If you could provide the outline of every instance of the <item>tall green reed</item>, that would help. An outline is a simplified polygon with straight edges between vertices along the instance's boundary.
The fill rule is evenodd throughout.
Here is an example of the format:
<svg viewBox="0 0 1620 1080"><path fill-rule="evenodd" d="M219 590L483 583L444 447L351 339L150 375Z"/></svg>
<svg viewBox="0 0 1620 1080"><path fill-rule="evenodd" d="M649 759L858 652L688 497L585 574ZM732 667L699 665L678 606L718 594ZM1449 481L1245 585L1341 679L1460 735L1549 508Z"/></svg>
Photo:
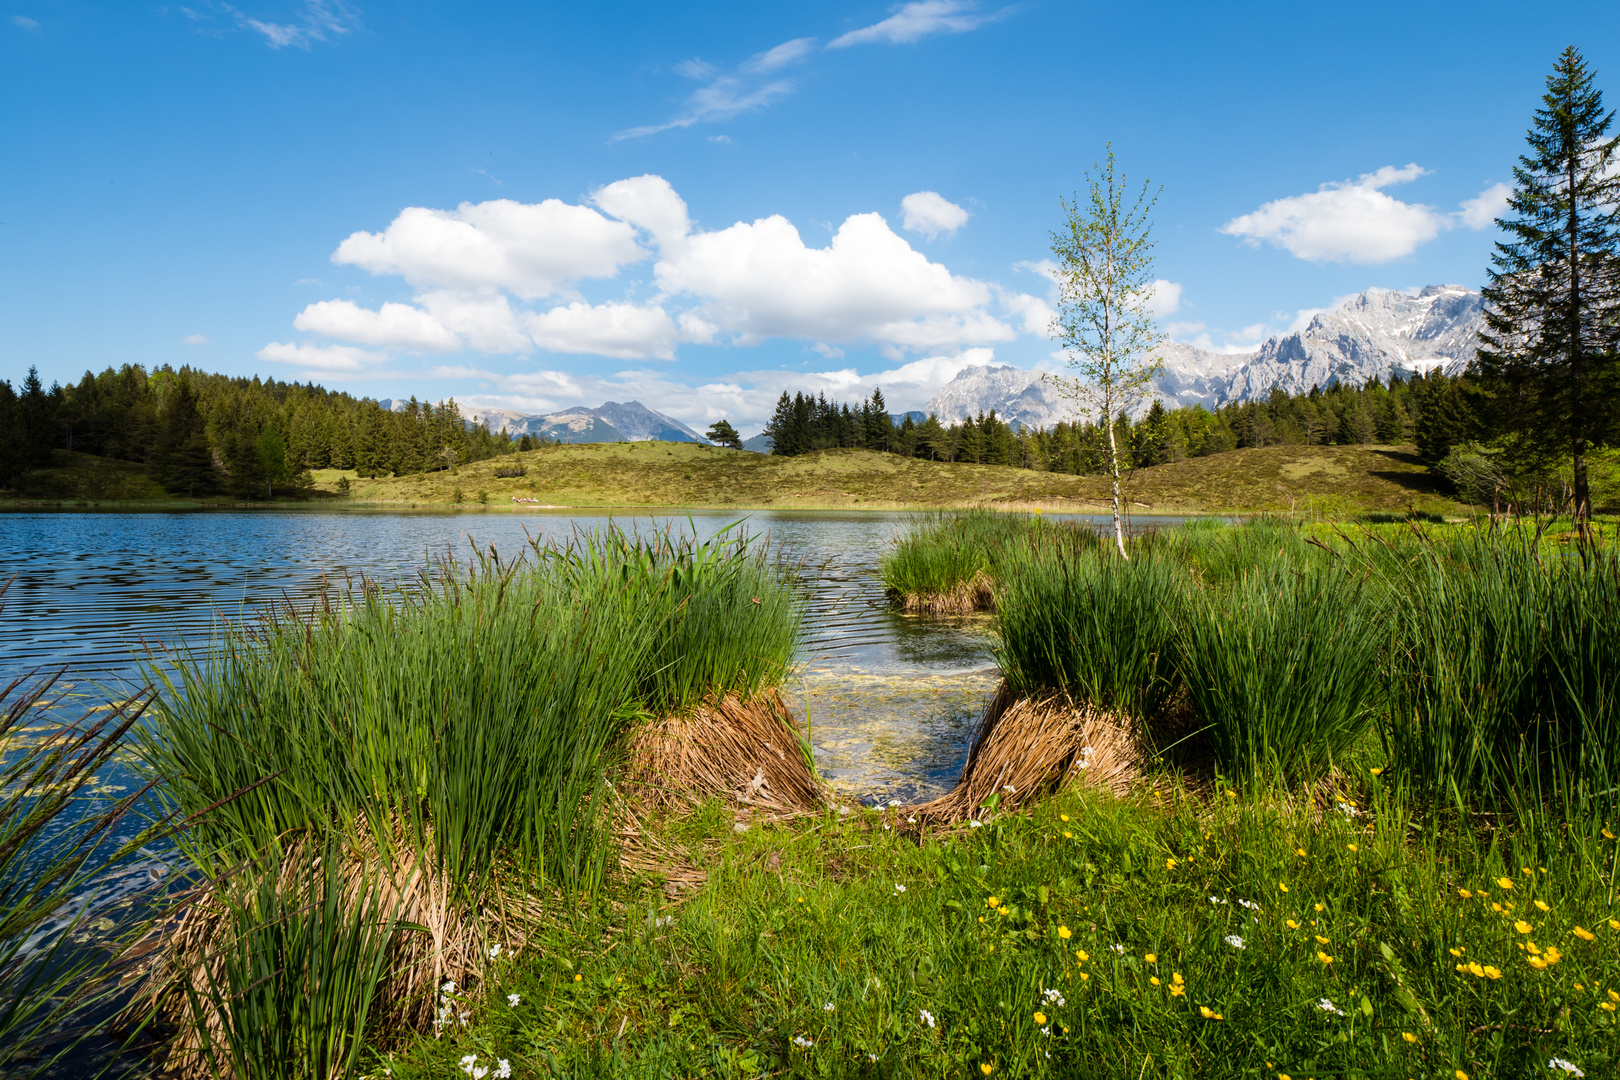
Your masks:
<svg viewBox="0 0 1620 1080"><path fill-rule="evenodd" d="M1057 522L1039 515L1018 514L982 509L917 515L880 562L880 575L891 595L921 597L946 595L971 585L983 575L998 581L1003 575L1005 562L1032 547L1059 545L1072 552L1094 549L1101 543L1096 530Z"/></svg>

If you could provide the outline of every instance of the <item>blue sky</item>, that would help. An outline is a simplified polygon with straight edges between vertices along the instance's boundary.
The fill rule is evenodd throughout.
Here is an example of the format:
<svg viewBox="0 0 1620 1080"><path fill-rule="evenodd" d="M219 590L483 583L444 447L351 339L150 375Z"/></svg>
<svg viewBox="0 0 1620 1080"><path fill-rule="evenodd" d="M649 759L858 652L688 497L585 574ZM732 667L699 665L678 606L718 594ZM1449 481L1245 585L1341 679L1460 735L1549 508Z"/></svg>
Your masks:
<svg viewBox="0 0 1620 1080"><path fill-rule="evenodd" d="M1110 141L1126 174L1164 187L1155 216L1161 321L1176 338L1226 350L1248 346L1363 288L1482 283L1494 230L1488 224L1557 51L1576 43L1620 106L1620 6L1612 3L1319 5L916 1L908 4L374 4L280 0L165 4L6 0L0 23L0 377L16 381L34 363L49 382L127 361L318 381L369 396L440 398L529 412L634 398L701 428L722 415L754 431L783 387L854 399L880 383L894 408L916 408L966 363L1051 364L1041 270L1059 205Z"/></svg>

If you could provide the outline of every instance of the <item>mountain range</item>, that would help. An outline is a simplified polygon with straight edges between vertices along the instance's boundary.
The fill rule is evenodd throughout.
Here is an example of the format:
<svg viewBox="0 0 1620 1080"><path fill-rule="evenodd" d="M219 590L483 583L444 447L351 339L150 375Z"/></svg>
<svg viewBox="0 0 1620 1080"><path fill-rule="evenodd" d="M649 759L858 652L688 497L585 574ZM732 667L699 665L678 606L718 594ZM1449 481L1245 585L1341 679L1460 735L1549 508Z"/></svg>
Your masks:
<svg viewBox="0 0 1620 1080"><path fill-rule="evenodd" d="M1267 397L1275 388L1294 394L1341 383L1360 385L1375 377L1386 381L1392 373L1425 373L1436 366L1458 372L1472 359L1484 324L1481 294L1460 285L1437 285L1410 291L1371 289L1316 313L1303 329L1271 338L1252 352L1233 354L1206 351L1181 342L1166 342L1162 348L1164 367L1153 392L1168 407L1200 405L1210 409ZM947 423L993 409L1003 419L1042 429L1074 416L1072 408L1039 373L1002 365L976 365L964 369L929 400L927 408ZM1151 396L1137 410L1139 416L1151 406Z"/></svg>
<svg viewBox="0 0 1620 1080"><path fill-rule="evenodd" d="M495 432L504 428L513 436L529 435L571 443L586 443L630 441L708 442L703 437L676 419L633 401L624 403L608 402L597 408L578 407L542 415L524 414L502 409L486 409L476 414L474 421Z"/></svg>

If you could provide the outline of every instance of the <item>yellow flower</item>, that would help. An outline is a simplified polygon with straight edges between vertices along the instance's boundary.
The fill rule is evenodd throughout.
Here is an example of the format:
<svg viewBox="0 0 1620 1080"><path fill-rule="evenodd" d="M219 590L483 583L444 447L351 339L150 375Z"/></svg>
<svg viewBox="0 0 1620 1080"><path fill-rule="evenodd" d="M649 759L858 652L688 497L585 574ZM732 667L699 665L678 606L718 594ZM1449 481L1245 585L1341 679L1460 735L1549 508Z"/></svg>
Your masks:
<svg viewBox="0 0 1620 1080"><path fill-rule="evenodd" d="M1287 927L1292 930L1297 930L1300 925L1296 920L1288 919L1286 922Z"/></svg>
<svg viewBox="0 0 1620 1080"><path fill-rule="evenodd" d="M1546 959L1549 964L1556 964L1561 960L1562 956L1561 951L1554 947L1549 947L1544 954Z"/></svg>
<svg viewBox="0 0 1620 1080"><path fill-rule="evenodd" d="M1530 934L1534 929L1532 925L1522 920L1517 920L1514 925L1515 930L1522 934Z"/></svg>
<svg viewBox="0 0 1620 1080"><path fill-rule="evenodd" d="M1483 970L1486 976L1493 980L1499 979L1503 976L1501 970L1491 965L1485 965Z"/></svg>
<svg viewBox="0 0 1620 1080"><path fill-rule="evenodd" d="M1150 977L1150 984L1154 986L1160 986L1160 980L1156 977Z"/></svg>
<svg viewBox="0 0 1620 1080"><path fill-rule="evenodd" d="M1316 903L1313 910L1319 913L1325 911L1325 905L1321 903Z"/></svg>
<svg viewBox="0 0 1620 1080"><path fill-rule="evenodd" d="M1606 992L1611 1001L1620 1002L1620 994L1611 989Z"/></svg>
<svg viewBox="0 0 1620 1080"><path fill-rule="evenodd" d="M985 916L979 916L977 921L981 924L985 922Z"/></svg>
<svg viewBox="0 0 1620 1080"><path fill-rule="evenodd" d="M1069 816L1065 814L1060 814L1060 820L1065 823L1070 820Z"/></svg>
<svg viewBox="0 0 1620 1080"><path fill-rule="evenodd" d="M1466 1074L1463 1070L1457 1069L1454 1074L1455 1080L1469 1080L1468 1074Z"/></svg>
<svg viewBox="0 0 1620 1080"><path fill-rule="evenodd" d="M1079 976L1082 982L1089 980L1089 973L1085 972L1080 972Z"/></svg>
<svg viewBox="0 0 1620 1080"><path fill-rule="evenodd" d="M1065 830L1063 834L1065 839L1072 839L1073 837L1072 832Z"/></svg>
<svg viewBox="0 0 1620 1080"><path fill-rule="evenodd" d="M1470 899L1473 897L1473 893L1466 889L1459 889L1458 891L1460 896L1465 899Z"/></svg>
<svg viewBox="0 0 1620 1080"><path fill-rule="evenodd" d="M1278 1080L1293 1080L1288 1074L1279 1072L1277 1075Z"/></svg>
<svg viewBox="0 0 1620 1080"><path fill-rule="evenodd" d="M1620 921L1613 919L1609 919L1608 922L1609 927L1613 930L1620 930Z"/></svg>
<svg viewBox="0 0 1620 1080"><path fill-rule="evenodd" d="M1207 1020L1219 1020L1223 1019L1221 1014L1212 1010L1208 1006L1199 1005L1200 1015Z"/></svg>
<svg viewBox="0 0 1620 1080"><path fill-rule="evenodd" d="M1611 833L1609 829L1605 827L1601 831L1604 837L1612 840L1616 839L1615 834Z"/></svg>
<svg viewBox="0 0 1620 1080"><path fill-rule="evenodd" d="M1357 844L1350 843L1346 845L1348 850L1352 852L1357 852L1359 849Z"/></svg>
<svg viewBox="0 0 1620 1080"><path fill-rule="evenodd" d="M1584 987L1582 983L1577 982L1573 984L1573 989L1578 992L1584 991Z"/></svg>
<svg viewBox="0 0 1620 1080"><path fill-rule="evenodd" d="M1179 972L1172 972L1172 982L1175 984L1181 984L1184 982L1183 978Z"/></svg>
<svg viewBox="0 0 1620 1080"><path fill-rule="evenodd" d="M1165 866L1167 870L1175 869L1176 864L1176 860L1172 858L1167 858L1165 862Z"/></svg>
<svg viewBox="0 0 1620 1080"><path fill-rule="evenodd" d="M1230 789L1226 792L1227 798L1236 798L1236 792Z"/></svg>
<svg viewBox="0 0 1620 1080"><path fill-rule="evenodd" d="M1537 899L1534 903L1538 909L1544 912L1550 911L1550 906L1541 900Z"/></svg>
<svg viewBox="0 0 1620 1080"><path fill-rule="evenodd" d="M1315 935L1315 940L1320 944L1325 945L1330 943L1330 939L1320 935Z"/></svg>
<svg viewBox="0 0 1620 1080"><path fill-rule="evenodd" d="M1318 960L1325 965L1331 964L1334 958L1324 952L1319 950L1316 954Z"/></svg>
<svg viewBox="0 0 1620 1080"><path fill-rule="evenodd" d="M988 897L986 903L988 908L994 909L999 905L999 899L994 895Z"/></svg>
<svg viewBox="0 0 1620 1080"><path fill-rule="evenodd" d="M1383 769L1380 767L1375 767L1370 769L1371 775L1376 776L1381 775Z"/></svg>
<svg viewBox="0 0 1620 1080"><path fill-rule="evenodd" d="M1178 984L1174 984L1169 988L1172 996L1177 997L1183 996L1185 992L1185 988L1184 985Z"/></svg>
<svg viewBox="0 0 1620 1080"><path fill-rule="evenodd" d="M1047 1024L1047 1017L1043 1012L1037 1011L1033 1014L1033 1018L1036 1024L1043 1026Z"/></svg>
<svg viewBox="0 0 1620 1080"><path fill-rule="evenodd" d="M1058 934L1061 939L1066 940L1071 939L1072 933L1066 925L1060 925L1058 928Z"/></svg>
<svg viewBox="0 0 1620 1080"><path fill-rule="evenodd" d="M1080 962L1084 962L1089 960L1089 954L1082 950L1077 950L1075 955Z"/></svg>
<svg viewBox="0 0 1620 1080"><path fill-rule="evenodd" d="M1402 1038L1408 1043L1415 1043L1418 1041L1418 1037L1414 1034L1409 1032L1402 1032Z"/></svg>
<svg viewBox="0 0 1620 1080"><path fill-rule="evenodd" d="M1156 963L1157 959L1156 954L1150 952L1150 953L1145 954L1144 959L1146 963Z"/></svg>
<svg viewBox="0 0 1620 1080"><path fill-rule="evenodd" d="M1544 970L1549 966L1546 960L1536 957L1530 957L1527 962L1534 970Z"/></svg>
<svg viewBox="0 0 1620 1080"><path fill-rule="evenodd" d="M1505 877L1499 877L1496 881L1497 885L1504 890L1511 890L1514 886L1512 879Z"/></svg>
<svg viewBox="0 0 1620 1080"><path fill-rule="evenodd" d="M1538 956L1541 955L1541 949L1532 941L1524 945L1519 946L1526 950L1529 954Z"/></svg>
<svg viewBox="0 0 1620 1080"><path fill-rule="evenodd" d="M1605 1001L1600 1003L1600 1008L1611 1013L1616 1011L1616 1005L1612 1002Z"/></svg>
<svg viewBox="0 0 1620 1080"><path fill-rule="evenodd" d="M981 1073L988 1076L992 1073L994 1068L992 1064L988 1063L981 1063L979 1068L980 1068Z"/></svg>
<svg viewBox="0 0 1620 1080"><path fill-rule="evenodd" d="M1462 963L1458 963L1455 967L1455 971L1459 973L1465 973L1467 970L1467 966Z"/></svg>
<svg viewBox="0 0 1620 1080"><path fill-rule="evenodd" d="M1278 889L1283 893L1289 892L1288 886L1284 883L1278 882Z"/></svg>
<svg viewBox="0 0 1620 1080"><path fill-rule="evenodd" d="M1461 957L1466 949L1451 948L1447 951L1454 957Z"/></svg>
<svg viewBox="0 0 1620 1080"><path fill-rule="evenodd" d="M1491 906L1494 911L1500 913L1504 910L1501 904L1494 901Z"/></svg>
<svg viewBox="0 0 1620 1080"><path fill-rule="evenodd" d="M1304 848L1300 848L1296 848L1295 854L1299 857L1304 858L1308 856Z"/></svg>
<svg viewBox="0 0 1620 1080"><path fill-rule="evenodd" d="M1590 941L1594 940L1595 936L1592 932L1586 930L1577 924L1572 931L1575 936L1585 941Z"/></svg>
<svg viewBox="0 0 1620 1080"><path fill-rule="evenodd" d="M1477 977L1485 977L1485 972L1483 967L1476 962L1472 962L1467 965L1468 971Z"/></svg>
<svg viewBox="0 0 1620 1080"><path fill-rule="evenodd" d="M574 977L574 982L582 982L582 975L576 973Z"/></svg>

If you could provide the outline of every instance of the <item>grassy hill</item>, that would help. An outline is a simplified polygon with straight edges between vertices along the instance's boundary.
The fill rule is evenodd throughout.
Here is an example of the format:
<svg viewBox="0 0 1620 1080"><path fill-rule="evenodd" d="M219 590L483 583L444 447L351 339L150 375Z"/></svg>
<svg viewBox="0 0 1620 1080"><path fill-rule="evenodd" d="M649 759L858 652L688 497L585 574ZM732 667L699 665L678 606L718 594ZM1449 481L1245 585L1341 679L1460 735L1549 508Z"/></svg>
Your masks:
<svg viewBox="0 0 1620 1080"><path fill-rule="evenodd" d="M341 476L349 476L352 502L453 505L459 488L463 505L512 506L513 495L553 506L712 506L746 508L900 508L978 505L1035 506L1071 510L1101 509L1110 497L1106 477L1078 477L988 465L930 462L859 450L829 450L789 459L675 443L617 443L558 447L420 476L365 481L333 470L316 474L319 490L334 491ZM1450 512L1457 509L1408 447L1274 447L1245 450L1137 471L1129 483L1136 512L1280 510L1297 509L1330 513L1399 510L1409 507ZM496 478L496 468L508 469L517 461L528 471L522 477Z"/></svg>
<svg viewBox="0 0 1620 1080"><path fill-rule="evenodd" d="M840 509L943 508L978 505L1088 511L1105 509L1110 494L1106 477L1078 477L988 465L930 462L859 450L829 450L789 459L683 443L644 442L561 446L465 465L456 470L382 479L361 479L351 471L321 470L306 505L453 507L489 507L512 507L514 495L536 505L563 507L690 507ZM1457 508L1408 447L1274 447L1244 450L1136 471L1127 482L1135 513L1302 510L1330 514L1418 509L1453 513ZM137 465L59 451L51 468L34 472L0 500L11 503L189 502L170 496ZM496 477L518 464L526 471L521 477Z"/></svg>

